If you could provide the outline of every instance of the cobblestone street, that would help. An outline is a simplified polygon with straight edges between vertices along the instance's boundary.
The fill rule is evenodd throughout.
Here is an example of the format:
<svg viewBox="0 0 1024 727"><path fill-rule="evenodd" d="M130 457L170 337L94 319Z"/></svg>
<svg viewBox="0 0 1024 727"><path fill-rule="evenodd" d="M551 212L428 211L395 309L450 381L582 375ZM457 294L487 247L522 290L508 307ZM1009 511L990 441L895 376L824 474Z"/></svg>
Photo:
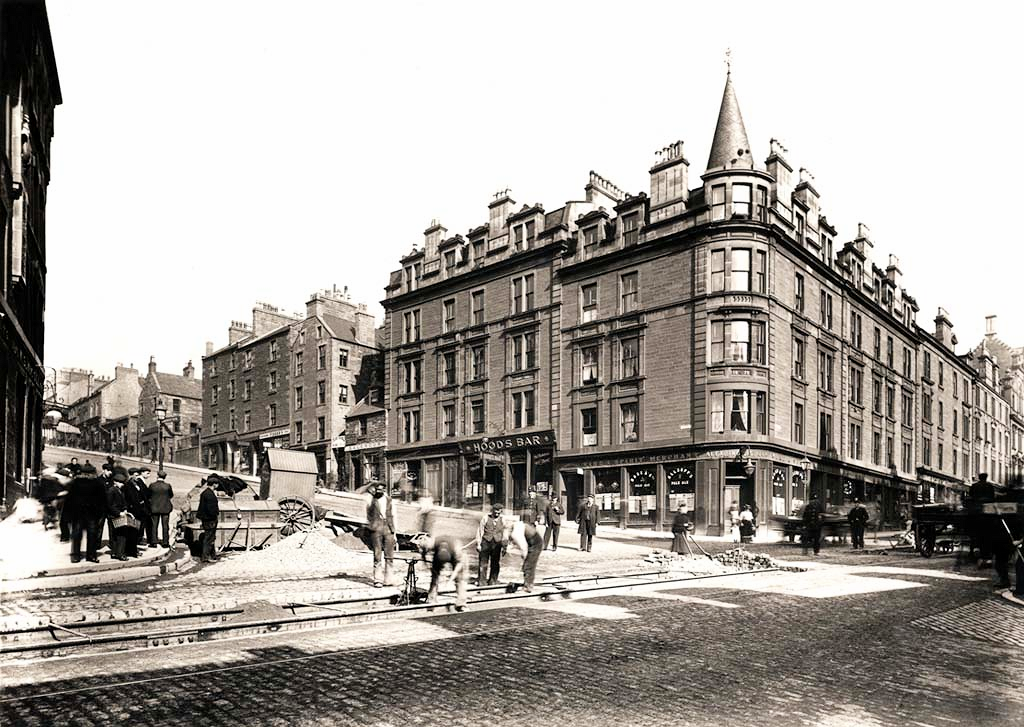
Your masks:
<svg viewBox="0 0 1024 727"><path fill-rule="evenodd" d="M742 576L733 581L638 595L614 596L368 624L167 649L22 664L7 674L2 706L5 724L206 724L533 725L546 719L565 724L616 723L624 725L715 724L738 714L764 725L1005 725L1024 724L1024 660L1020 659L1024 611L995 597L985 574L953 571L953 559L862 558L859 565L819 564L809 572Z"/></svg>

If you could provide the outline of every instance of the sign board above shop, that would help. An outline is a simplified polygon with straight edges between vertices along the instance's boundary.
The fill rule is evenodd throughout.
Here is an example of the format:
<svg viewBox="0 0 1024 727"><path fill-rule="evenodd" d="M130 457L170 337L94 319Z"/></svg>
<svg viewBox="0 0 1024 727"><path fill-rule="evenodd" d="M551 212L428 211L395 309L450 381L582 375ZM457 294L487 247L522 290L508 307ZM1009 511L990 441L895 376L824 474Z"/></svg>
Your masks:
<svg viewBox="0 0 1024 727"><path fill-rule="evenodd" d="M535 433L516 435L488 437L466 442L460 442L459 446L461 454L473 454L492 453L513 450L550 446L554 444L555 440L553 430Z"/></svg>

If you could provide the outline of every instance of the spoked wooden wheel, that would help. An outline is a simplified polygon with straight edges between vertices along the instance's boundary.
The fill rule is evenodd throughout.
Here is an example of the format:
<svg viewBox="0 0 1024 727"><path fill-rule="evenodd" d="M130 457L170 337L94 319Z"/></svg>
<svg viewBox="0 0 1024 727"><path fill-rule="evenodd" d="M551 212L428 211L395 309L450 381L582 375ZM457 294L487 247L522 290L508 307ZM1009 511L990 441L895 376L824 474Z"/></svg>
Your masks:
<svg viewBox="0 0 1024 727"><path fill-rule="evenodd" d="M296 497L285 497L278 500L279 510L279 520L282 524L280 534L285 537L296 532L307 532L313 529L315 525L315 512L313 506L304 499Z"/></svg>

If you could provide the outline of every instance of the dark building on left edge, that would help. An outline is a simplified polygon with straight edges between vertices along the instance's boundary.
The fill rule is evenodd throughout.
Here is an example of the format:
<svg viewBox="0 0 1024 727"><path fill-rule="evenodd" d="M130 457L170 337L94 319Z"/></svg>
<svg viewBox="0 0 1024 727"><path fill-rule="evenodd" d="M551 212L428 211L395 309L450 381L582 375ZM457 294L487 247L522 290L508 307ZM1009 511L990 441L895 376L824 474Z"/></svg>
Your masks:
<svg viewBox="0 0 1024 727"><path fill-rule="evenodd" d="M50 142L54 131L54 108L62 102L46 8L43 2L0 3L0 243L0 372L0 456L2 460L4 506L10 505L29 485L32 474L38 467L41 454L45 371L43 360L46 260L45 229L46 192L50 178Z"/></svg>

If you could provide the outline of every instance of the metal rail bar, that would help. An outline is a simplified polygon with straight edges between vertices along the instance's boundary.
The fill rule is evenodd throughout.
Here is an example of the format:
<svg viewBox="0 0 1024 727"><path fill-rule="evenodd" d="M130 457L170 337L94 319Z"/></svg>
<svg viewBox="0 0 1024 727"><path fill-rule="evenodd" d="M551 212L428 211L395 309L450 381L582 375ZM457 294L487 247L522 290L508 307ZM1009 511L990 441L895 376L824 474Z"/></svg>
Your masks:
<svg viewBox="0 0 1024 727"><path fill-rule="evenodd" d="M186 639L190 637L195 641L205 641L204 636L228 631L278 627L288 624L307 623L317 621L346 619L374 615L386 615L435 610L447 604L416 604L383 609L360 610L340 612L337 616L318 614L297 615L252 621L209 624L185 630L150 633L142 632L101 635L77 641L70 639L59 643L62 648L68 648L96 644L120 643L161 639ZM619 588L634 588L640 585L658 585L779 571L779 568L762 569L668 579L660 579L638 584L609 584L577 589L562 589L554 591L537 591L508 594L475 602L480 605L505 601L531 599L546 600L553 595L569 598L576 594ZM0 654L20 653L53 649L53 644L20 644L0 647Z"/></svg>

